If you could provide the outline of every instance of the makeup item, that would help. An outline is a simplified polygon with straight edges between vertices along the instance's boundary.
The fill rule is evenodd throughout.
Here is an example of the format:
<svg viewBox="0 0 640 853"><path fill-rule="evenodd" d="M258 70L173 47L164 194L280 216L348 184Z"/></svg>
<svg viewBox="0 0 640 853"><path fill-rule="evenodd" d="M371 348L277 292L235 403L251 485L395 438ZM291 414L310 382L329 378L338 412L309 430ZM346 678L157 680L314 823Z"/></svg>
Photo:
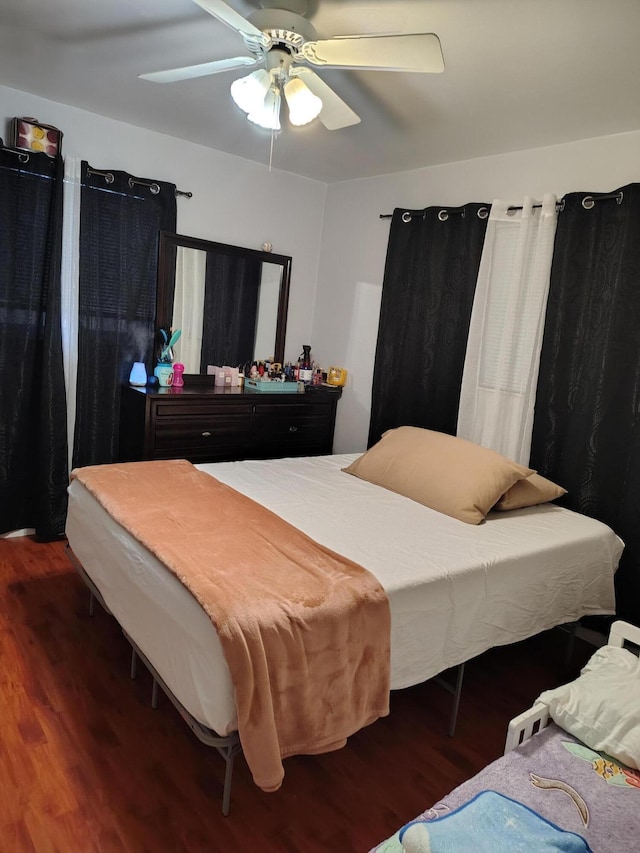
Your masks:
<svg viewBox="0 0 640 853"><path fill-rule="evenodd" d="M339 367L330 367L327 376L327 384L340 387L345 385L347 377L347 370Z"/></svg>
<svg viewBox="0 0 640 853"><path fill-rule="evenodd" d="M299 367L298 380L303 382L306 384L311 384L313 379L313 373L311 355L311 349L310 345L303 345L303 352L299 359Z"/></svg>

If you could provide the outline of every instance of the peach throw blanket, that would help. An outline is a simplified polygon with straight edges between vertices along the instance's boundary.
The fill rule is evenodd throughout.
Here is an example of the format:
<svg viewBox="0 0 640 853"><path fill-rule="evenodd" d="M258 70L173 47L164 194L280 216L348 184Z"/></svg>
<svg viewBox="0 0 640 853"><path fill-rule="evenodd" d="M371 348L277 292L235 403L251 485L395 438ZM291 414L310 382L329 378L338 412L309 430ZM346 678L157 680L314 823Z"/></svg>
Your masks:
<svg viewBox="0 0 640 853"><path fill-rule="evenodd" d="M158 557L190 590L211 618L221 641L235 690L239 737L256 785L267 791L278 790L284 775L281 758L295 754L328 752L344 745L348 736L389 712L390 646L390 616L387 596L375 577L363 568L320 545L270 511L181 459L93 466L73 470L71 477L79 480L121 525Z"/></svg>

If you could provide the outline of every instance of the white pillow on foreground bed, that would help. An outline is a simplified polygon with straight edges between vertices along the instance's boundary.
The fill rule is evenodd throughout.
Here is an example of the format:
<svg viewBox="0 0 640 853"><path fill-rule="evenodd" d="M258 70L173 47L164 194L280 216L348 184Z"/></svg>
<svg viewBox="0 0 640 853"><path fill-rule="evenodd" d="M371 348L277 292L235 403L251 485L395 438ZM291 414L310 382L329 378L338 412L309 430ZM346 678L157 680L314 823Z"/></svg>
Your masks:
<svg viewBox="0 0 640 853"><path fill-rule="evenodd" d="M557 724L594 750L607 754L632 768L640 769L640 659L626 649L606 645L595 653L575 681L542 693L537 701L548 706L550 715Z"/></svg>

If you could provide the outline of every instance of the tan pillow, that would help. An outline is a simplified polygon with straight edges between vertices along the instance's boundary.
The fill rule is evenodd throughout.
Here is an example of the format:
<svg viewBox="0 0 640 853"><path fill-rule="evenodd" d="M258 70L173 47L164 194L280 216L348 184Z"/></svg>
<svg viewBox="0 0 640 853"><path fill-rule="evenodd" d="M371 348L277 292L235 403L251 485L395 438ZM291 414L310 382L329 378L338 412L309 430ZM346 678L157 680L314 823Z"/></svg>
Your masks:
<svg viewBox="0 0 640 853"><path fill-rule="evenodd" d="M378 443L343 470L360 478L405 496L435 510L471 524L478 524L485 518L486 514L515 482L531 475L533 471L510 460L493 451L468 441L442 433L414 427L404 426L386 432Z"/></svg>
<svg viewBox="0 0 640 853"><path fill-rule="evenodd" d="M536 473L524 479L517 481L499 500L493 509L504 511L531 506L551 501L567 493L567 490Z"/></svg>

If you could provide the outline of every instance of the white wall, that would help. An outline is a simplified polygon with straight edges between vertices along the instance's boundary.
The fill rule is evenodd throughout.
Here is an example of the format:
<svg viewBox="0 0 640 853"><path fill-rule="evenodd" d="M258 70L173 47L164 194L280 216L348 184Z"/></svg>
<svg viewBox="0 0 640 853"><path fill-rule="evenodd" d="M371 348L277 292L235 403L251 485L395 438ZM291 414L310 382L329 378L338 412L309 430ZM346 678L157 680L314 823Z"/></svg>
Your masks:
<svg viewBox="0 0 640 853"><path fill-rule="evenodd" d="M0 136L9 141L8 120L15 116L32 116L63 131L62 154L80 156L97 169L123 170L139 177L155 178L175 183L179 189L193 192L192 199L178 198L177 229L179 233L257 249L265 242L271 242L274 252L293 256L292 276L287 333L286 358L295 359L311 335L326 184L276 170L269 172L266 166L74 108L0 86Z"/></svg>
<svg viewBox="0 0 640 853"><path fill-rule="evenodd" d="M330 185L327 191L315 314L311 340L314 354L324 367L331 364L346 367L349 372L348 382L339 405L334 452L353 452L363 450L367 442L375 348L389 221L379 219L379 214L392 212L395 207L421 208L433 205L457 206L469 202L490 202L497 197L517 202L527 194L541 199L544 192L554 192L559 196L572 191L607 192L625 184L640 180L640 131L523 151L373 178Z"/></svg>
<svg viewBox="0 0 640 853"><path fill-rule="evenodd" d="M97 169L116 168L136 175L174 182L180 189L193 191L193 199L178 199L178 232L258 249L267 240L275 251L294 257L285 358L296 359L304 343L311 343L314 357L324 366L346 366L350 378L338 406L335 452L359 451L366 447L374 355L389 222L378 218L380 213L391 213L395 207L419 208L437 204L452 206L502 197L517 202L527 195L541 197L544 192L607 191L640 179L640 131L478 159L356 181L327 185L210 149L0 86L0 122L15 116L33 116L64 131L63 153L85 158ZM8 141L7 127L0 134Z"/></svg>

